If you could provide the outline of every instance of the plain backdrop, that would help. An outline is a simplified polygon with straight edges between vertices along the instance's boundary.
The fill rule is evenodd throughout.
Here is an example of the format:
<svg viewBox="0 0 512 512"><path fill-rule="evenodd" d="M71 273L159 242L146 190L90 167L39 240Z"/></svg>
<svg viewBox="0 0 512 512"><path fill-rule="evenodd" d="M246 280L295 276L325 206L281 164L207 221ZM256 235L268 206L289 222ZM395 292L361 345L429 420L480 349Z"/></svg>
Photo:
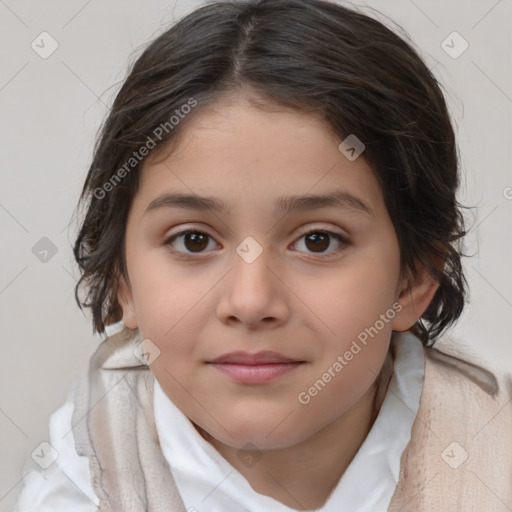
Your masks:
<svg viewBox="0 0 512 512"><path fill-rule="evenodd" d="M83 315L74 302L74 286L79 274L71 252L77 224L71 217L90 162L95 134L125 75L131 54L201 2L93 0L44 1L0 0L0 127L1 163L0 214L1 244L0 295L1 344L0 371L0 511L12 510L22 484L21 468L36 446L48 439L48 417L64 400L68 387L101 341L93 335L89 314ZM466 251L475 255L464 262L471 291L471 302L450 337L466 349L469 359L480 359L504 371L511 371L512 284L511 261L512 176L510 163L512 155L512 0L446 1L381 0L353 3L393 28L387 16L406 30L444 88L459 141L463 179L459 197L463 204L477 207L467 221L474 227L466 242ZM47 51L55 39L58 48L46 59L31 46L45 36Z"/></svg>

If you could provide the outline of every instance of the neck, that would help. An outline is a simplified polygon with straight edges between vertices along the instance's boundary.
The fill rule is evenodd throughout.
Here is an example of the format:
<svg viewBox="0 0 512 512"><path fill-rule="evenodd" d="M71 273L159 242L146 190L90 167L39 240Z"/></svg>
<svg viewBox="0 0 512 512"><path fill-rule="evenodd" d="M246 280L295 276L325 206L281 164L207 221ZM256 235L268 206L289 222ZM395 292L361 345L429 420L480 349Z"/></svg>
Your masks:
<svg viewBox="0 0 512 512"><path fill-rule="evenodd" d="M239 449L226 445L211 437L196 425L196 428L238 472L242 474L256 492L273 498L291 508L299 510L308 510L321 508L325 503L366 438L376 419L385 396L393 370L392 356L389 352L379 375L370 388L352 408L320 431L300 444L282 449L269 450L253 455L262 456L256 465L249 468L239 458ZM246 455L252 455L249 450Z"/></svg>

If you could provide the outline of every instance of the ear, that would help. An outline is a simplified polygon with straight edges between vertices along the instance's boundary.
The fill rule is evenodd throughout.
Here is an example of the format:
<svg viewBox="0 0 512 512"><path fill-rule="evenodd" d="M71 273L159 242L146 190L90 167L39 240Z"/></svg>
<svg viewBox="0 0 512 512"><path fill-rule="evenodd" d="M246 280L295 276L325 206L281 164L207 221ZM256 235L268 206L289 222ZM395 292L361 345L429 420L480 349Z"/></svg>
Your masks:
<svg viewBox="0 0 512 512"><path fill-rule="evenodd" d="M397 299L402 308L395 316L392 323L392 330L400 332L409 330L424 313L431 302L439 286L438 282L434 280L423 266L419 266L415 275L406 279L402 280L400 290L398 294Z"/></svg>
<svg viewBox="0 0 512 512"><path fill-rule="evenodd" d="M122 319L124 324L131 329L136 329L138 325L137 317L133 298L132 293L130 288L127 284L124 276L122 274L119 279L119 283L117 297L118 301L121 306L123 311L123 315Z"/></svg>

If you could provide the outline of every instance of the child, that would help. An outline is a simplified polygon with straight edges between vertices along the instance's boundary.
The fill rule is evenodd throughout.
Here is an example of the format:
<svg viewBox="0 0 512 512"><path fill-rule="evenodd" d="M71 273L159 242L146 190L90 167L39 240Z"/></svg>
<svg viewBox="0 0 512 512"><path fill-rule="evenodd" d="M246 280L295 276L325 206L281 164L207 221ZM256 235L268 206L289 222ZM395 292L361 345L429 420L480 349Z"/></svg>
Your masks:
<svg viewBox="0 0 512 512"><path fill-rule="evenodd" d="M466 290L459 245L465 231L456 193L459 179L456 142L441 87L412 47L375 19L331 2L319 0L249 0L210 3L191 13L150 44L132 68L103 127L81 197L89 203L73 252L83 274L75 292L79 305L92 308L94 331L107 336L90 360L87 371L70 390L68 402L50 418L51 444L60 457L44 471L29 473L17 510L186 511L445 511L499 511L512 507L512 417L509 388L491 371L467 361L456 349L440 350L434 345L462 313ZM78 298L81 287L88 291L85 299Z"/></svg>

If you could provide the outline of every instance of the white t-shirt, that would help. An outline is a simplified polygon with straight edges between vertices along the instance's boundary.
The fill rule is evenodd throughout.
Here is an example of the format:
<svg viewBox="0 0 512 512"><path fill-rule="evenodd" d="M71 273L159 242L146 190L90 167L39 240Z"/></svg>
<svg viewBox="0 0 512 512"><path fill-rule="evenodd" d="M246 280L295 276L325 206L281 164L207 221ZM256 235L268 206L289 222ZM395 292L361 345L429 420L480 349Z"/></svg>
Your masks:
<svg viewBox="0 0 512 512"><path fill-rule="evenodd" d="M418 410L424 379L424 349L419 339L407 332L394 334L392 340L396 348L394 372L377 418L363 443L325 504L318 512L338 512L342 510L356 510L360 512L386 512L398 482L401 454L410 440L412 426ZM218 512L291 512L295 510L270 497L255 492L246 479L205 440L200 435L189 420L169 399L155 379L154 404L156 425L163 453L172 469L174 478L187 510ZM76 452L71 426L73 407L73 387L71 387L66 402L51 415L49 425L50 443L59 455L55 462L46 470L39 469L30 459L24 468L24 486L19 496L15 512L97 512L98 500L91 486L88 458L79 456ZM106 334L111 335L122 327L121 323L110 327Z"/></svg>

